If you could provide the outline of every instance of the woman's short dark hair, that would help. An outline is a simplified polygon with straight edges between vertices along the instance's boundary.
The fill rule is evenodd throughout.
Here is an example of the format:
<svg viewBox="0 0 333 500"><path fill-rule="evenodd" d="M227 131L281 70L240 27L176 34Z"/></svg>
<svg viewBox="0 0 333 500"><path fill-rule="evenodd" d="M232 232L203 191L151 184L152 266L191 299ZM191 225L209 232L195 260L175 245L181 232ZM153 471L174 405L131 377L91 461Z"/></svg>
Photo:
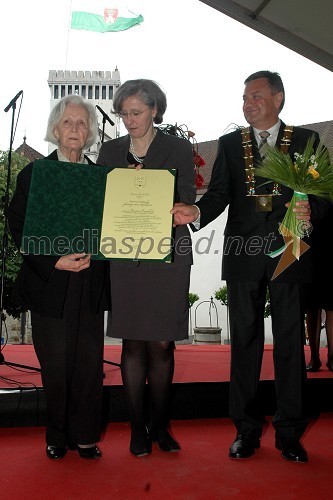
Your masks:
<svg viewBox="0 0 333 500"><path fill-rule="evenodd" d="M279 73L266 70L262 70L264 71L259 71L252 74L245 80L244 85L251 81L261 78L267 79L272 91L273 95L279 92L283 92L283 98L280 106L279 111L281 111L284 105L285 101L285 92L283 83Z"/></svg>
<svg viewBox="0 0 333 500"><path fill-rule="evenodd" d="M64 112L67 105L71 104L75 105L79 105L83 107L87 110L88 114L88 120L89 132L86 143L83 149L87 149L93 145L97 141L98 128L96 112L94 106L89 102L85 100L80 96L76 95L68 95L58 101L52 109L49 116L46 133L45 140L54 144L59 145L59 140L55 137L54 132L55 127L57 126Z"/></svg>
<svg viewBox="0 0 333 500"><path fill-rule="evenodd" d="M128 80L118 88L114 96L113 103L113 107L114 113L120 113L122 109L123 103L128 97L136 96L144 102L148 108L152 108L156 107L156 114L154 118L154 123L159 124L163 122L163 116L167 107L167 101L166 96L157 83L148 79L137 79L135 80Z"/></svg>

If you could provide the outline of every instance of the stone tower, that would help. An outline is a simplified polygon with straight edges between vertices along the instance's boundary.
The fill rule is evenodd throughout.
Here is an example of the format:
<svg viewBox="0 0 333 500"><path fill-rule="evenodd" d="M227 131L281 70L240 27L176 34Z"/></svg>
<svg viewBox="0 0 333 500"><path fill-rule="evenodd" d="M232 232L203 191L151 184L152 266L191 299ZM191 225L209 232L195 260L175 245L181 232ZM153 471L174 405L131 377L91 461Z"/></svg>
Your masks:
<svg viewBox="0 0 333 500"><path fill-rule="evenodd" d="M89 71L49 70L48 84L50 89L50 110L54 106L57 101L63 97L72 94L77 94L88 100L95 106L98 105L108 116L114 124L113 126L107 120L104 125L104 142L119 136L120 121L118 116L111 114L114 93L121 84L119 70L116 68L111 75L111 71ZM103 129L103 114L96 108L99 130L99 142L92 146L87 153L93 161L96 161L102 141ZM49 144L49 154L55 149L55 145Z"/></svg>

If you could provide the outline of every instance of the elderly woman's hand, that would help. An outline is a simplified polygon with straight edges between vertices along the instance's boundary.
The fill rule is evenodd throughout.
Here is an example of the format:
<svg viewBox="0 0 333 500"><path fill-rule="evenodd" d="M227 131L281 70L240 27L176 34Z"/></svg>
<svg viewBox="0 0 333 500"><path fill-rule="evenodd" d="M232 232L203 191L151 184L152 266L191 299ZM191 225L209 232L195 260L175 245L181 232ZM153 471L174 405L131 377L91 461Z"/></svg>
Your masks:
<svg viewBox="0 0 333 500"><path fill-rule="evenodd" d="M64 256L60 257L58 261L56 262L55 267L56 269L74 272L79 272L90 267L91 256L84 253L78 253L76 254L71 254Z"/></svg>

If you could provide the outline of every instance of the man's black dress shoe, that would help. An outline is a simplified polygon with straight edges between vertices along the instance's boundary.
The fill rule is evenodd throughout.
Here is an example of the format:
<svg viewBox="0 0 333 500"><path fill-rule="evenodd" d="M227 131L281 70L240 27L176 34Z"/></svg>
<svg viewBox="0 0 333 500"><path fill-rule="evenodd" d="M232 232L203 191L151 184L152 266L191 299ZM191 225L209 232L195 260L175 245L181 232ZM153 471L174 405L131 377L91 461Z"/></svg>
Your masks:
<svg viewBox="0 0 333 500"><path fill-rule="evenodd" d="M131 435L130 448L130 452L137 457L142 457L147 455L151 453L152 449L152 443L149 435L146 429L143 431L137 432L132 430Z"/></svg>
<svg viewBox="0 0 333 500"><path fill-rule="evenodd" d="M307 453L303 447L298 439L294 438L289 438L283 437L276 435L275 447L279 450L282 451L281 456L285 459L289 461L304 463L308 463L308 457Z"/></svg>
<svg viewBox="0 0 333 500"><path fill-rule="evenodd" d="M46 448L46 453L49 459L63 459L67 452L67 448L59 447L51 445L47 445Z"/></svg>
<svg viewBox="0 0 333 500"><path fill-rule="evenodd" d="M97 445L91 446L93 447L84 448L77 445L77 449L79 454L81 458L88 459L97 459L102 457L102 454L100 450Z"/></svg>
<svg viewBox="0 0 333 500"><path fill-rule="evenodd" d="M259 438L253 436L248 434L238 434L235 440L232 444L229 450L229 458L236 459L242 459L251 457L255 453L255 449L258 449L260 446L260 442Z"/></svg>
<svg viewBox="0 0 333 500"><path fill-rule="evenodd" d="M178 442L174 439L166 429L158 431L152 433L152 440L158 444L159 449L166 452L176 452L181 450L180 446Z"/></svg>
<svg viewBox="0 0 333 500"><path fill-rule="evenodd" d="M306 366L306 371L311 372L316 372L320 370L322 364L320 360L321 359L317 359L313 360L311 359L309 363Z"/></svg>

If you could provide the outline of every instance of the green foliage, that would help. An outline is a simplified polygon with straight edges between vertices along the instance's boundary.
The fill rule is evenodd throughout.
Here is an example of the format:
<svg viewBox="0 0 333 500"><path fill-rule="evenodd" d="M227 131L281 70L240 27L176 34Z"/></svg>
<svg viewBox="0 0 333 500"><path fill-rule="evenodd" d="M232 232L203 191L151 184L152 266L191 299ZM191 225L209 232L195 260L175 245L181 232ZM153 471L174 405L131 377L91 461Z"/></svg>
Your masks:
<svg viewBox="0 0 333 500"><path fill-rule="evenodd" d="M277 148L267 148L265 151L265 158L260 166L254 170L255 175L266 178L287 186L297 192L315 195L321 197L333 198L333 166L327 149L320 143L316 150L314 148L314 136L308 140L304 152L295 153L293 158L282 152Z"/></svg>
<svg viewBox="0 0 333 500"><path fill-rule="evenodd" d="M228 305L227 292L227 286L224 286L222 287L216 291L215 292L215 298L221 302L221 304L226 306Z"/></svg>
<svg viewBox="0 0 333 500"><path fill-rule="evenodd" d="M22 260L22 258L13 241L10 233L8 232L8 238L7 251L5 263L4 292L3 303L4 310L10 315L18 318L22 310L12 303L12 294L13 288ZM4 225L5 221L4 214L4 201L7 187L8 167L8 152L0 151L0 198L1 202L0 207L0 264L2 269L3 240L4 236ZM29 163L28 159L12 151L11 172L9 190L9 200L10 200L14 192L16 184L16 179L18 174L23 167Z"/></svg>
<svg viewBox="0 0 333 500"><path fill-rule="evenodd" d="M226 285L215 291L215 298L220 301L222 305L228 306L227 287ZM267 288L266 295L266 300L264 312L264 318L266 318L270 317L271 313L270 308L270 301L269 292Z"/></svg>
<svg viewBox="0 0 333 500"><path fill-rule="evenodd" d="M199 300L199 296L197 294L193 293L189 293L189 307L192 307L195 302Z"/></svg>
<svg viewBox="0 0 333 500"><path fill-rule="evenodd" d="M264 318L266 318L270 317L271 313L270 306L270 301L269 292L267 288L266 295L266 300L264 312Z"/></svg>

